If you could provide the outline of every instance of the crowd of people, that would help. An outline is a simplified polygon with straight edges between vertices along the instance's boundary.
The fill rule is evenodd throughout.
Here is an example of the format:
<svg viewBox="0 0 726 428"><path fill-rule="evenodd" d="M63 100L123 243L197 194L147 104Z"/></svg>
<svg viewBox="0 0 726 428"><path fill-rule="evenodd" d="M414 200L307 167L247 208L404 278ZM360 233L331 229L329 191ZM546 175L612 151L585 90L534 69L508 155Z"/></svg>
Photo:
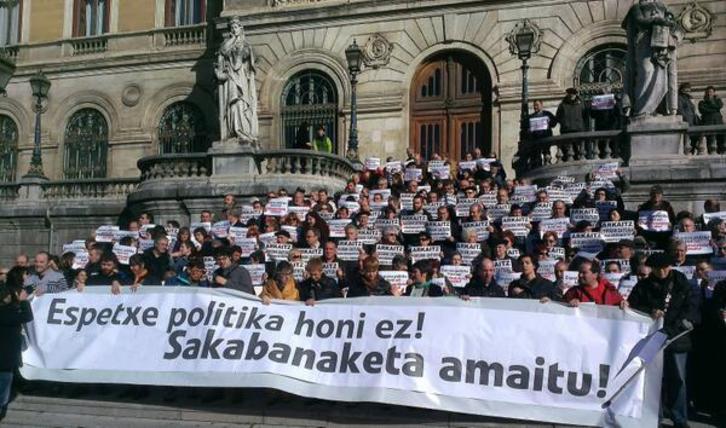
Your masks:
<svg viewBox="0 0 726 428"><path fill-rule="evenodd" d="M33 317L28 311L27 296L84 290L88 287L106 287L114 294L147 286L224 287L259 296L266 305L276 300L296 300L311 306L325 299L369 296L537 299L544 304L560 303L575 308L583 304L611 305L641 311L663 321L665 330L671 339L692 329L669 346L665 355L664 407L676 426L686 426L689 405L712 412L723 411L720 387L726 380L726 280L726 212L720 210L719 201L707 200L701 216L687 211L675 212L659 186L652 186L649 199L630 211L621 198L630 185L618 165L605 162L583 177L563 176L541 186L508 178L499 160L476 150L457 163L436 155L428 161L409 151L405 160L369 158L341 191L332 194L324 189L278 189L262 198L240 201L233 195L225 195L222 207L209 207L185 225L180 219L169 219L158 225L147 211L125 225L99 225L92 237L66 244L61 254L18 255L14 266L5 273L0 308L3 350L21 340L17 326ZM0 356L0 400L6 406L8 386L19 360L17 352Z"/></svg>

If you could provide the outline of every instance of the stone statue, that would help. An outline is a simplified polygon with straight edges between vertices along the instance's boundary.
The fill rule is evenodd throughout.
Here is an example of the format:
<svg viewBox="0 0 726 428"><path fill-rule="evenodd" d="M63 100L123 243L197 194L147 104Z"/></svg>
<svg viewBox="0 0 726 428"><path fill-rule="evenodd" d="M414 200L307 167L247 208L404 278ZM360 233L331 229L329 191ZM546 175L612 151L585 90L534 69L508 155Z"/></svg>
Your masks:
<svg viewBox="0 0 726 428"><path fill-rule="evenodd" d="M674 16L660 0L640 0L629 9L622 26L627 32L628 49L626 63L623 104L624 109L629 110L631 116L638 117L660 113L675 115L677 110L677 43L680 37Z"/></svg>
<svg viewBox="0 0 726 428"><path fill-rule="evenodd" d="M239 19L235 17L229 22L229 33L220 47L215 65L215 74L218 81L220 125L222 142L232 139L236 139L242 144L256 145L258 138L257 94L256 89L254 55L252 48L245 39L244 31Z"/></svg>

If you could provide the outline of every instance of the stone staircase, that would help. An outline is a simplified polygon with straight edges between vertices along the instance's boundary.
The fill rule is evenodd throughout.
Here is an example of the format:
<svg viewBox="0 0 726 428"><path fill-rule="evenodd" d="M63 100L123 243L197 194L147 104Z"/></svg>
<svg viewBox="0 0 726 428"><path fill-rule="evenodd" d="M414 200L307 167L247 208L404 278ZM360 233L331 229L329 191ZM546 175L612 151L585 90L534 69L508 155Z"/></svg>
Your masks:
<svg viewBox="0 0 726 428"><path fill-rule="evenodd" d="M175 427L320 427L460 427L552 427L552 424L544 424L510 421L422 409L366 403L349 403L307 399L276 391L266 390L228 390L224 400L203 404L199 398L182 397L173 402L163 402L163 391L153 391L150 396L140 401L119 399L114 395L87 394L81 398L68 398L44 395L20 395L10 404L7 416L0 424L3 427L88 427L121 428L152 427L156 428Z"/></svg>
<svg viewBox="0 0 726 428"><path fill-rule="evenodd" d="M173 402L164 402L162 389L152 389L150 396L141 400L121 399L115 394L86 394L80 398L65 398L58 392L48 395L19 395L10 405L6 418L0 422L0 427L90 427L109 428L226 427L280 428L285 427L357 427L374 428L425 427L429 428L500 427L516 428L533 427L559 427L551 424L488 418L423 409L367 403L347 403L303 398L277 391L258 389L243 389L227 390L224 399L206 404L198 397L193 397L183 394ZM716 425L691 421L691 428L708 428Z"/></svg>

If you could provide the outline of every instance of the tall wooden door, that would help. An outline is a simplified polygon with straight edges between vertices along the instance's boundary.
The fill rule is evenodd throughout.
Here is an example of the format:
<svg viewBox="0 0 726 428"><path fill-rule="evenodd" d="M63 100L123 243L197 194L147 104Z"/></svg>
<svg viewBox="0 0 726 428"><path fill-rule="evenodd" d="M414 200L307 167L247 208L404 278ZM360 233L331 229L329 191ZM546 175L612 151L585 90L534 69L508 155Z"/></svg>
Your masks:
<svg viewBox="0 0 726 428"><path fill-rule="evenodd" d="M465 153L473 151L478 146L485 154L491 152L491 81L484 65L476 58L467 53L452 51L432 58L422 64L414 79L411 96L411 137L410 146L429 160L433 154L437 153L452 160L461 160Z"/></svg>

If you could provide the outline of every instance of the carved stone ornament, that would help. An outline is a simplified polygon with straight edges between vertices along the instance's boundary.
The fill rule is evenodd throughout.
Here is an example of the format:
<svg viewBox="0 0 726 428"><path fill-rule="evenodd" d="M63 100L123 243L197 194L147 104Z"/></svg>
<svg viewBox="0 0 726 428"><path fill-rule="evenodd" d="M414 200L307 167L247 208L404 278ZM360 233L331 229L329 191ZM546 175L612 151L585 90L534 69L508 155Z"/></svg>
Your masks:
<svg viewBox="0 0 726 428"><path fill-rule="evenodd" d="M142 95L141 87L135 84L131 84L124 88L122 95L122 103L128 107L132 107L137 105Z"/></svg>
<svg viewBox="0 0 726 428"><path fill-rule="evenodd" d="M700 5L697 1L693 1L682 10L677 19L680 26L683 30L685 39L693 42L707 38L711 35L715 18L714 14L704 6Z"/></svg>
<svg viewBox="0 0 726 428"><path fill-rule="evenodd" d="M390 62L390 58L393 46L386 38L379 34L373 34L368 40L363 49L363 59L366 66L371 67L375 69L386 65Z"/></svg>

